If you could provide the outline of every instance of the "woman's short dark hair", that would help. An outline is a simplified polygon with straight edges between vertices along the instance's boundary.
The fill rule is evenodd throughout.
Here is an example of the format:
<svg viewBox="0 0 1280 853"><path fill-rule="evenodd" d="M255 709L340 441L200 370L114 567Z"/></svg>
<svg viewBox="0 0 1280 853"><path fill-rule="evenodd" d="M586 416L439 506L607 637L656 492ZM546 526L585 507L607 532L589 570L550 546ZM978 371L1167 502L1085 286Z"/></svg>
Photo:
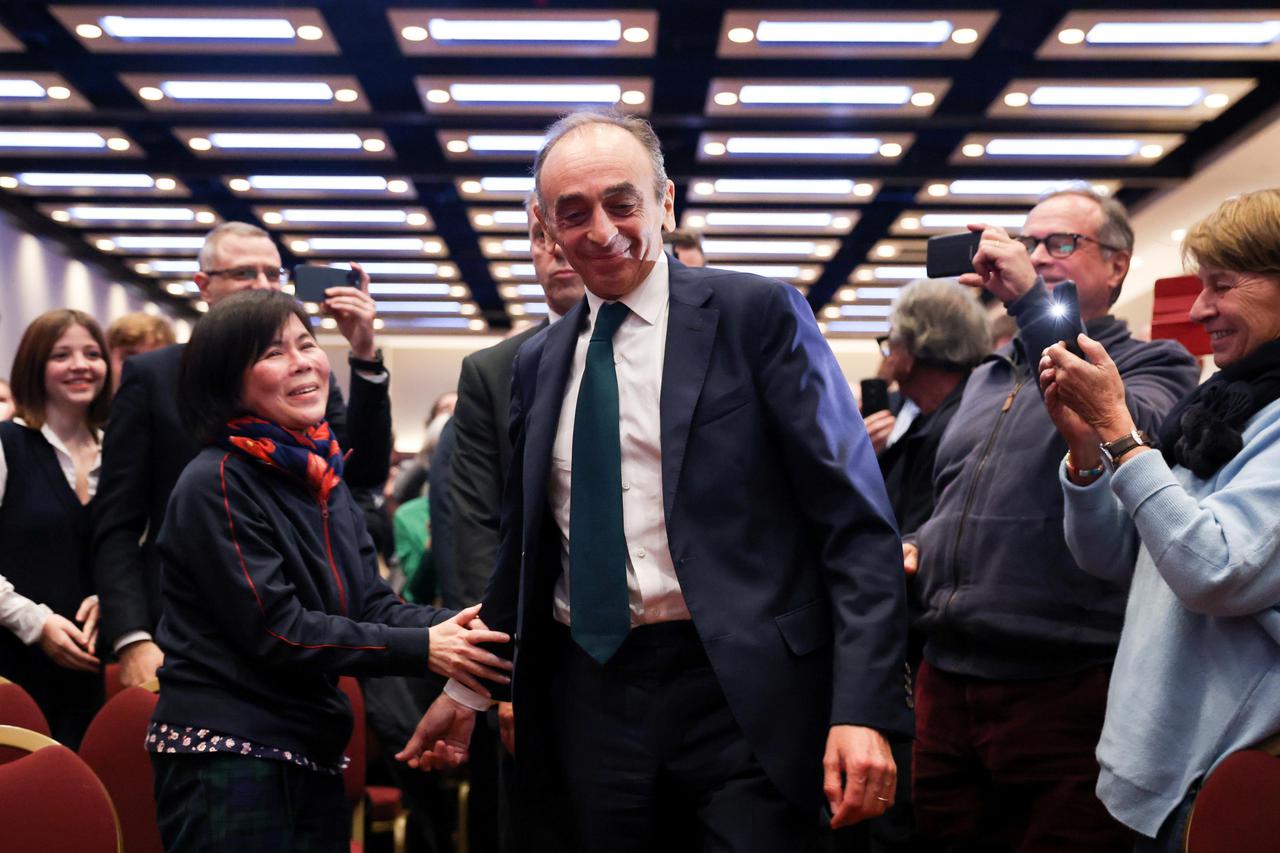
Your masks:
<svg viewBox="0 0 1280 853"><path fill-rule="evenodd" d="M24 332L14 358L10 380L16 411L28 425L36 429L42 428L46 420L47 391L45 383L46 365L56 343L69 328L78 325L86 329L97 344L106 363L106 370L103 387L93 399L87 413L87 425L91 430L101 427L107 420L113 383L107 345L101 328L89 314L73 309L54 309L38 316L30 323Z"/></svg>
<svg viewBox="0 0 1280 853"><path fill-rule="evenodd" d="M184 424L201 444L213 443L228 421L243 413L241 401L245 373L278 335L291 315L296 317L310 330L310 321L302 306L289 295L273 290L250 290L234 294L218 302L196 325L183 353L178 396L179 412Z"/></svg>

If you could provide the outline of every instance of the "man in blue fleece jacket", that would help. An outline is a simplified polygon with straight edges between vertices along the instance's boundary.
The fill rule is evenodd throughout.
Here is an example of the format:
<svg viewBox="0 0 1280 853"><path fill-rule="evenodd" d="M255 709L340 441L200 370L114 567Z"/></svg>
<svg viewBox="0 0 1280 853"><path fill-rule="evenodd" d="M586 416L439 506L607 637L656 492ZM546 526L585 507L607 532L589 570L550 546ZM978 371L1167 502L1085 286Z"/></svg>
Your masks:
<svg viewBox="0 0 1280 853"><path fill-rule="evenodd" d="M998 227L969 226L984 233L971 272L959 281L985 288L1003 301L1019 327L1018 335L974 370L936 457L934 513L903 549L927 642L916 688L915 800L919 824L938 850L1128 850L1133 844L1126 830L1110 818L1093 792L1098 772L1094 751L1102 725L1110 671L1124 612L1126 586L1097 579L1076 567L1063 539L1063 500L1056 473L1066 450L1040 399L1034 368L1044 347L1069 334L1053 313L1052 288L1069 279L1078 285L1080 315L1090 336L1103 343L1124 376L1128 407L1141 429L1153 434L1173 403L1197 383L1196 361L1176 342L1134 340L1124 323L1109 314L1129 267L1134 237L1121 204L1083 189L1049 195L1031 210L1017 240Z"/></svg>

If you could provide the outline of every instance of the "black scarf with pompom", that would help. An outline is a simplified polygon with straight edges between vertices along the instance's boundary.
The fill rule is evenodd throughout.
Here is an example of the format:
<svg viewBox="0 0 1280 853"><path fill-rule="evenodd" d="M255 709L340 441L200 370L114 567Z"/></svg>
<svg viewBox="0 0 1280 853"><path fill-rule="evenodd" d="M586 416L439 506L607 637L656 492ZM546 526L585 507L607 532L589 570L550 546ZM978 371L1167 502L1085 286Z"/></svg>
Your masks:
<svg viewBox="0 0 1280 853"><path fill-rule="evenodd" d="M1251 417L1280 396L1280 340L1274 340L1258 347L1255 351L1239 361L1222 369L1176 404L1160 428L1159 441L1163 455L1170 465L1181 464L1202 479L1208 479L1243 448L1241 433Z"/></svg>

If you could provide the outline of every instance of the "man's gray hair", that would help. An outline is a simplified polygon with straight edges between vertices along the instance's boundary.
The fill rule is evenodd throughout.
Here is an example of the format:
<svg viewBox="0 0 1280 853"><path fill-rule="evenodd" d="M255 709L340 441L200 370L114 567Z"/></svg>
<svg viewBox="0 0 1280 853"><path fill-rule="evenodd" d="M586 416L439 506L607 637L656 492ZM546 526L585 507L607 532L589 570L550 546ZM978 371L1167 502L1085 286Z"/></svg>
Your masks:
<svg viewBox="0 0 1280 853"><path fill-rule="evenodd" d="M919 279L905 286L893 305L890 318L892 340L900 345L915 359L936 367L952 370L967 370L980 362L991 350L991 336L984 311L979 302L968 289L951 279Z"/></svg>
<svg viewBox="0 0 1280 853"><path fill-rule="evenodd" d="M257 226L249 223L237 221L229 221L218 225L207 234L198 255L198 266L201 271L209 271L216 268L216 260L218 247L222 239L229 236L271 238L268 232Z"/></svg>
<svg viewBox="0 0 1280 853"><path fill-rule="evenodd" d="M654 176L654 190L656 199L660 202L664 198L668 181L660 141L650 124L641 117L612 110L582 110L564 116L547 128L544 144L537 155L533 167L536 200L539 206L545 210L547 206L542 194L540 181L542 168L551 149L568 134L580 128L595 124L613 125L631 134L641 145L648 155Z"/></svg>
<svg viewBox="0 0 1280 853"><path fill-rule="evenodd" d="M1104 258L1108 257L1115 251L1121 251L1132 256L1135 239L1126 208L1116 198L1096 192L1085 184L1078 187L1070 187L1045 194L1040 200L1041 203L1052 198L1069 195L1077 196L1091 200L1098 206L1101 216L1101 221L1096 239L1103 245L1098 247ZM1111 291L1110 304L1114 304L1119 298L1123 284L1123 280Z"/></svg>

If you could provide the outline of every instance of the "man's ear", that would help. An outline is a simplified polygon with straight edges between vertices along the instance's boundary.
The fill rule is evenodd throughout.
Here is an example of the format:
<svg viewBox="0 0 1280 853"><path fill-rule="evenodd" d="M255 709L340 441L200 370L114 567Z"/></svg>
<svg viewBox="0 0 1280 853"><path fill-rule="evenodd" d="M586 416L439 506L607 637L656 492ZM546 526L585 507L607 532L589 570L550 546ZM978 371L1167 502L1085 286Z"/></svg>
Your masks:
<svg viewBox="0 0 1280 853"><path fill-rule="evenodd" d="M662 230L670 232L675 230L676 226L674 215L674 183L668 179L662 202L662 206L664 212L662 226Z"/></svg>

